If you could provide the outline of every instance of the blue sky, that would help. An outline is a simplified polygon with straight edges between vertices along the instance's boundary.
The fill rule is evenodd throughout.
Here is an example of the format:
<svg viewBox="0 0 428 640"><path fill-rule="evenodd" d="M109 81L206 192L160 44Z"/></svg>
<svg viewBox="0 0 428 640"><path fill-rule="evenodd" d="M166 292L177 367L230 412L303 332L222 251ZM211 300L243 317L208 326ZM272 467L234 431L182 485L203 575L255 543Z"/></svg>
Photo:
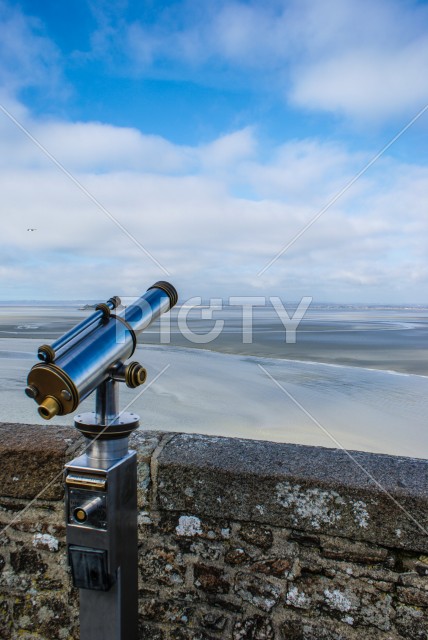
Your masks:
<svg viewBox="0 0 428 640"><path fill-rule="evenodd" d="M2 299L100 298L114 294L137 295L156 279L170 279L184 296L278 295L291 301L312 295L315 301L425 303L427 295L428 111L422 114L348 189L343 189L428 103L428 3L401 0L312 0L132 2L55 1L10 3L0 0L0 114L2 217L0 267Z"/></svg>

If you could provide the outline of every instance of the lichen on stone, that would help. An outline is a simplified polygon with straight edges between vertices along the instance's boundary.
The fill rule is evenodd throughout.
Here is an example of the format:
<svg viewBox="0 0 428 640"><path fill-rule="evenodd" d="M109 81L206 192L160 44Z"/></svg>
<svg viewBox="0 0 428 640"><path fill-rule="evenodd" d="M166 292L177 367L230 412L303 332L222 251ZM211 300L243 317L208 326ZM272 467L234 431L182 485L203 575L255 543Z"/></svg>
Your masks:
<svg viewBox="0 0 428 640"><path fill-rule="evenodd" d="M299 592L298 588L294 586L289 589L289 590L286 596L286 604L298 608L308 608L310 604L310 598L308 598L304 592Z"/></svg>
<svg viewBox="0 0 428 640"><path fill-rule="evenodd" d="M324 592L327 604L333 609L343 612L346 612L352 609L352 602L344 593L337 589L331 591L327 589Z"/></svg>
<svg viewBox="0 0 428 640"><path fill-rule="evenodd" d="M33 546L39 549L47 549L52 552L58 551L59 543L58 539L51 535L47 534L36 533L33 537Z"/></svg>
<svg viewBox="0 0 428 640"><path fill-rule="evenodd" d="M368 528L369 514L367 510L367 505L364 501L360 500L353 503L353 509L354 517L356 524L363 528Z"/></svg>
<svg viewBox="0 0 428 640"><path fill-rule="evenodd" d="M184 515L179 517L179 523L175 530L178 536L192 537L196 535L201 535L202 531L201 520L195 516L190 516Z"/></svg>
<svg viewBox="0 0 428 640"><path fill-rule="evenodd" d="M281 482L276 485L276 494L278 502L284 507L293 509L292 519L294 524L298 524L302 520L309 520L311 525L316 529L320 529L323 524L334 524L342 518L341 508L346 504L344 500L335 490L324 490L316 488L303 489L299 484L292 485L288 482Z"/></svg>

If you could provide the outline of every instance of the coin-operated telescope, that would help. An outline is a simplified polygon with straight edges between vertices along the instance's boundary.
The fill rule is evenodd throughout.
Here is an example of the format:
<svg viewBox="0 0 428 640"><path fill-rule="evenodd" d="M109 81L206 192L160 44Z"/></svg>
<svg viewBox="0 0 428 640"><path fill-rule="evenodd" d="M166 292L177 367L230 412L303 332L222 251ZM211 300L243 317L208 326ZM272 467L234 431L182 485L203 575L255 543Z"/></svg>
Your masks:
<svg viewBox="0 0 428 640"><path fill-rule="evenodd" d="M118 394L119 383L124 382L133 389L144 383L147 373L142 365L134 361L127 363L137 347L137 335L176 304L178 297L175 288L170 284L162 281L156 283L132 305L119 311L121 300L116 297L97 305L94 313L50 345L42 345L38 351L39 363L33 366L28 376L26 394L37 402L39 415L47 420L57 415L66 415L76 410L81 401L96 391L95 411L76 415L74 421L75 427L85 436L87 445L83 454L66 465L65 473L68 558L74 586L80 588L80 640L138 640L137 594L138 579L137 498L136 452L128 449L128 437L139 425L139 417L133 413L119 411Z"/></svg>

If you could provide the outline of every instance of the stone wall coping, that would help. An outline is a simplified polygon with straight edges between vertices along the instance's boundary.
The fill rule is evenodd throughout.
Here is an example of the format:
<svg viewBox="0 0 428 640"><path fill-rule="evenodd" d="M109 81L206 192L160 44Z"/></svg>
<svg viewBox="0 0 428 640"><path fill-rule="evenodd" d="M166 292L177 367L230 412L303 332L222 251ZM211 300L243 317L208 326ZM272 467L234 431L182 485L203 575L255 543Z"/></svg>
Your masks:
<svg viewBox="0 0 428 640"><path fill-rule="evenodd" d="M41 498L48 500L61 498L63 494L63 483L62 472L65 463L75 455L81 439L76 429L62 426L0 423L0 496L7 497L33 499L42 492Z"/></svg>
<svg viewBox="0 0 428 640"><path fill-rule="evenodd" d="M153 506L161 511L180 512L199 518L220 518L262 523L299 530L351 538L397 548L428 552L428 460L309 446L194 434L168 433L138 430L132 438L132 446L138 450L139 458L150 461ZM63 496L62 471L64 464L74 456L82 441L77 431L71 427L0 423L0 496L33 499L50 483L43 493L42 499L59 499Z"/></svg>
<svg viewBox="0 0 428 640"><path fill-rule="evenodd" d="M428 550L428 460L300 445L188 434L177 434L164 447L158 459L158 502L161 508L170 511L187 511L191 515L258 522L289 528L340 536L407 549Z"/></svg>
<svg viewBox="0 0 428 640"><path fill-rule="evenodd" d="M167 465L176 463L245 476L272 477L291 477L304 483L316 481L325 486L339 486L351 489L371 489L375 492L387 490L404 497L415 496L428 498L428 460L423 459L332 448L217 436L207 436L199 434L178 434L164 447L160 460Z"/></svg>

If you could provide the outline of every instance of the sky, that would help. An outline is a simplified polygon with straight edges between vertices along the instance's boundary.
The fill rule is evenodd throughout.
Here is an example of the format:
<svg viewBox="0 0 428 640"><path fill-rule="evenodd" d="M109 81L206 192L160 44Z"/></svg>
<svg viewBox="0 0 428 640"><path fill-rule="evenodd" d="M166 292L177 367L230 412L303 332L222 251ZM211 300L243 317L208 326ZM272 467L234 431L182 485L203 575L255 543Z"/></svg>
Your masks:
<svg viewBox="0 0 428 640"><path fill-rule="evenodd" d="M182 301L190 297L275 296L294 301L309 295L317 302L427 304L428 266L428 3L411 0L195 0L166 2L150 0L70 0L66 4L55 0L11 2L0 0L0 177L1 209L0 254L1 300L105 299L113 295L139 295L156 280L169 280L177 287Z"/></svg>

